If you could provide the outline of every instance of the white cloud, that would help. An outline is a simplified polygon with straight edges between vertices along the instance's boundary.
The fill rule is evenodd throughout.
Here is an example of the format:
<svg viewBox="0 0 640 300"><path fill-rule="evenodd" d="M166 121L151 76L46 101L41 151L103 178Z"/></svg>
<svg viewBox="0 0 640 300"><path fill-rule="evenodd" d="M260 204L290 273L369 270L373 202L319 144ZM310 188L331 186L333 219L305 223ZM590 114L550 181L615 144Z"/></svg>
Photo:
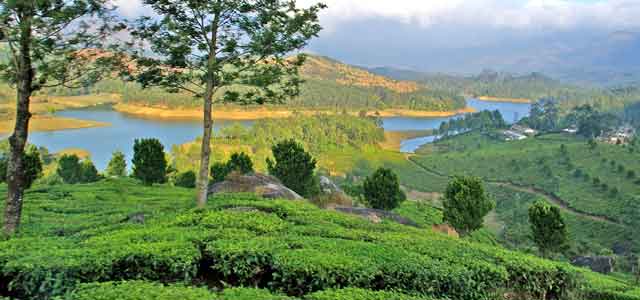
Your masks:
<svg viewBox="0 0 640 300"><path fill-rule="evenodd" d="M568 30L580 27L596 27L610 30L640 27L640 0L611 0L605 1L591 0L427 0L297 0L301 6L308 6L322 1L330 7L322 12L322 22L328 32L338 30L342 23L380 18L417 25L427 28L433 26L486 26L494 28L521 29ZM127 17L135 17L149 12L148 8L142 5L140 0L115 0L121 14Z"/></svg>
<svg viewBox="0 0 640 300"><path fill-rule="evenodd" d="M487 26L519 29L540 28L564 30L579 26L594 26L611 28L628 27L635 27L640 25L640 21L637 17L640 13L640 1L634 0L619 0L583 2L564 0L323 0L329 7L323 14L322 23L330 30L336 30L341 23L365 19L380 18L392 19L400 22L416 24L425 27L436 25L468 25ZM303 5L311 5L318 0L298 0Z"/></svg>

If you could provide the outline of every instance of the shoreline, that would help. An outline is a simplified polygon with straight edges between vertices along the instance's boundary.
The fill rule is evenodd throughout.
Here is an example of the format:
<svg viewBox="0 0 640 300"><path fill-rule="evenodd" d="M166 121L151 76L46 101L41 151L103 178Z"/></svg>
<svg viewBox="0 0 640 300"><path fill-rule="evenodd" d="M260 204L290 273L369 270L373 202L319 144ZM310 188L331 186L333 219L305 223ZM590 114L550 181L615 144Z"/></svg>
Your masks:
<svg viewBox="0 0 640 300"><path fill-rule="evenodd" d="M88 120L70 118L53 116L34 115L30 121L29 128L29 132L50 132L66 130L83 129L111 126L111 123ZM5 135L8 137L13 129L15 120L11 119L12 120L6 120L0 121L0 139Z"/></svg>
<svg viewBox="0 0 640 300"><path fill-rule="evenodd" d="M477 100L489 102L502 102L511 103L526 104L530 104L534 102L530 99L524 98L509 98L503 97L483 96L478 96L480 97L475 97Z"/></svg>
<svg viewBox="0 0 640 300"><path fill-rule="evenodd" d="M313 115L318 113L335 114L335 111L321 110L278 110L262 108L248 110L234 109L216 110L215 108L213 112L214 119L220 120L237 121L247 121L274 118L287 118L297 113L305 115ZM113 109L119 112L140 117L154 119L195 120L202 119L202 110L198 109L175 109L118 103L113 105ZM413 117L417 118L438 117L450 117L465 113L475 112L476 110L470 107L453 111L446 111L442 112L434 111L424 111L404 109L391 109L378 111L380 117ZM358 115L360 112L347 112L352 115ZM376 111L369 111L367 115L374 115Z"/></svg>

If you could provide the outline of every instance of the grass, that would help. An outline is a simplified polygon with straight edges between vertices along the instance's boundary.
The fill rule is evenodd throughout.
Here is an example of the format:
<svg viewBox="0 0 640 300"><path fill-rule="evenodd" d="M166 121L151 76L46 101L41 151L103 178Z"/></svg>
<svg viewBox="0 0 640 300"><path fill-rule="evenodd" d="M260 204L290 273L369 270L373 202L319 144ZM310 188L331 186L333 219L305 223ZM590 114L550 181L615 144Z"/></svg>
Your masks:
<svg viewBox="0 0 640 300"><path fill-rule="evenodd" d="M51 115L36 115L30 120L29 129L31 132L42 131L53 131L74 129L78 129L110 126L109 123L87 120L59 117ZM10 119L0 120L0 134L12 132L16 121L11 119Z"/></svg>
<svg viewBox="0 0 640 300"><path fill-rule="evenodd" d="M429 228L413 228L385 221L377 225L361 218L323 210L307 203L276 200L265 200L249 195L225 195L212 198L204 211L191 209L195 200L193 190L162 186L144 187L129 179L108 179L97 183L80 185L36 186L26 194L22 232L18 237L0 242L0 296L24 299L52 299L58 296L68 299L288 299L423 299L436 298L459 299L496 299L497 295L506 291L539 296L551 293L564 297L571 293L590 294L593 290L591 282L604 281L605 291L624 293L633 291L634 287L624 281L601 276L560 263L555 263L489 245L451 238L431 232ZM144 214L144 224L129 222L131 214ZM594 277L592 281L583 281L582 273ZM424 224L435 221L437 216L424 218ZM0 194L6 193L6 186L0 184Z"/></svg>
<svg viewBox="0 0 640 300"><path fill-rule="evenodd" d="M566 204L565 217L569 223L576 249L580 253L597 253L621 243L633 243L632 251L640 251L637 231L631 229L638 224L637 216L640 212L640 199L636 198L640 182L635 174L639 174L640 162L637 158L640 147L602 144L593 149L588 146L585 140L571 135L553 134L520 141L504 142L479 133L471 133L447 139L422 148L417 156L412 158L415 162L428 169L443 175L466 174L480 176L489 182L506 182L532 188L557 197ZM498 201L498 218L508 225L502 239L509 245L527 247L531 245L526 242L526 209L536 196L507 188L499 189L494 190Z"/></svg>

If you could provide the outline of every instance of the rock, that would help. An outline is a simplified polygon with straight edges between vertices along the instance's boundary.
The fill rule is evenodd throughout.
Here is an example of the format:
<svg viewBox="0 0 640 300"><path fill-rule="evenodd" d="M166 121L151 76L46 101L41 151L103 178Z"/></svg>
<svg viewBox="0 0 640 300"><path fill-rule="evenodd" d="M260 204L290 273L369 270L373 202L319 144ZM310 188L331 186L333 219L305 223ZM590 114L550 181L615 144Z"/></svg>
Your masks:
<svg viewBox="0 0 640 300"><path fill-rule="evenodd" d="M335 193L339 193L344 194L344 192L332 181L327 177L323 176L319 176L319 182L321 190L323 194L330 195Z"/></svg>
<svg viewBox="0 0 640 300"><path fill-rule="evenodd" d="M454 228L447 224L441 224L437 225L433 225L432 227L432 231L442 233L448 236L455 238L460 238L459 234Z"/></svg>
<svg viewBox="0 0 640 300"><path fill-rule="evenodd" d="M253 193L264 198L273 199L303 200L302 197L282 184L277 178L262 174L256 173L246 175L232 174L223 182L212 184L209 189L209 194L230 193Z"/></svg>
<svg viewBox="0 0 640 300"><path fill-rule="evenodd" d="M606 256L579 256L574 258L573 258L571 262L574 266L590 268L592 271L604 274L608 274L614 271L614 266L615 262L614 258Z"/></svg>
<svg viewBox="0 0 640 300"><path fill-rule="evenodd" d="M384 219L388 219L398 223L404 225L415 227L419 227L418 224L395 213L382 210L372 209L366 208L344 207L335 207L334 209L337 211L362 217L369 220L373 223L380 223Z"/></svg>

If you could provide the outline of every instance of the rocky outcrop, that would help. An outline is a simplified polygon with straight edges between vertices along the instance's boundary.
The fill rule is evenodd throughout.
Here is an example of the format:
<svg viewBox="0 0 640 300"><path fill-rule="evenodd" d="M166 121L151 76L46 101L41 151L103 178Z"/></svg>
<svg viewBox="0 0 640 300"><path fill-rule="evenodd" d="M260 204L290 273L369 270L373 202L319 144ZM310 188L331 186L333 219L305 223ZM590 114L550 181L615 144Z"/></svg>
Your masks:
<svg viewBox="0 0 640 300"><path fill-rule="evenodd" d="M604 274L608 274L614 271L615 260L611 257L605 256L579 256L572 259L571 263L576 266L581 267L586 267L591 269L592 271Z"/></svg>
<svg viewBox="0 0 640 300"><path fill-rule="evenodd" d="M283 185L277 178L262 174L257 173L244 175L233 174L227 177L225 181L218 183L212 184L209 189L209 194L232 193L253 193L264 198L271 199L279 199L300 200L304 199L295 192Z"/></svg>
<svg viewBox="0 0 640 300"><path fill-rule="evenodd" d="M320 176L319 178L319 182L321 190L323 194L329 195L337 193L344 194L344 192L332 181L327 177L325 176Z"/></svg>
<svg viewBox="0 0 640 300"><path fill-rule="evenodd" d="M395 213L382 210L372 209L366 208L344 207L335 207L334 209L339 212L350 214L362 217L367 219L373 223L380 223L384 219L388 219L400 224L414 227L418 227L420 226L416 223Z"/></svg>

